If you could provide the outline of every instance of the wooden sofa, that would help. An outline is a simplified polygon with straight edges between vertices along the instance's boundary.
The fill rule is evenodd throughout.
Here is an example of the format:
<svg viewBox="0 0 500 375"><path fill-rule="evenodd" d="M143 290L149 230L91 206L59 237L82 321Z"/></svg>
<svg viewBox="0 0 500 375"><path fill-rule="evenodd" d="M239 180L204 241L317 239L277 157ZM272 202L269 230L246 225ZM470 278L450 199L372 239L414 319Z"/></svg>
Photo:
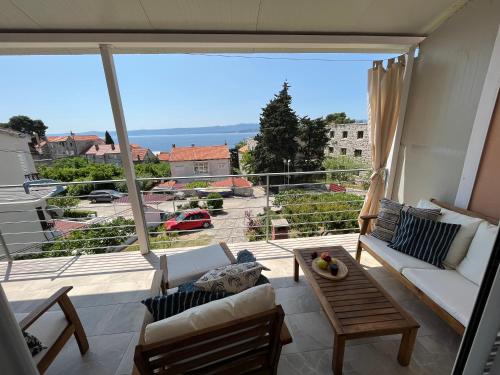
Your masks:
<svg viewBox="0 0 500 375"><path fill-rule="evenodd" d="M377 218L377 215L368 215L366 216L361 216L361 230L356 253L356 260L359 262L361 258L361 254L363 250L367 251L389 271L396 277L410 290L458 333L463 334L467 323L462 319L458 319L450 313L450 310L443 308L442 304L436 302L437 298L433 297L418 287L403 274L403 272L397 269L388 261L388 257L384 255L384 252L376 249L374 245L370 245L368 242L382 242L372 237L369 241L368 238L372 236L365 236L369 233L370 221ZM443 202L431 198L431 202L441 207L470 217L482 219L494 225L498 225L498 220L486 216L478 213L456 207ZM475 298L462 302L468 304L471 311ZM458 283L454 289L454 291L460 293L461 286ZM464 283L472 284L464 278ZM447 270L441 271L450 273L453 271ZM474 286L478 291L480 286ZM423 262L421 261L415 259L415 262Z"/></svg>
<svg viewBox="0 0 500 375"><path fill-rule="evenodd" d="M145 335L146 326L154 321L152 315L146 310L138 344L135 349L133 375L143 375L156 373L169 374L239 374L254 368L255 373L268 374L276 373L282 346L291 343L292 339L284 320L284 313L281 306L277 305L274 309L199 331L194 334L187 334L177 338L150 344L146 344ZM184 260L189 254L183 253L176 259L177 255L160 257L160 270L156 271L150 292L151 297L164 293L168 289L176 286L183 277L173 280L169 275L169 264ZM225 243L218 243L227 257L229 263L235 263L236 260Z"/></svg>

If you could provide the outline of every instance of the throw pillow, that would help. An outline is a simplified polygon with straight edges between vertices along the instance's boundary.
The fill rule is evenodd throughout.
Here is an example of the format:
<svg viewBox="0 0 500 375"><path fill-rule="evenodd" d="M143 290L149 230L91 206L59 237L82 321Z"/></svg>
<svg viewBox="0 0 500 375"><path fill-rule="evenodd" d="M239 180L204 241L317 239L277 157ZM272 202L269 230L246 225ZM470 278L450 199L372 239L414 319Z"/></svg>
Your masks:
<svg viewBox="0 0 500 375"><path fill-rule="evenodd" d="M257 262L246 262L248 263L233 264L216 268L213 270L208 272L195 282L195 286L201 290L210 291L223 291L233 293L238 293L249 288L254 286L259 278L262 270L270 270Z"/></svg>
<svg viewBox="0 0 500 375"><path fill-rule="evenodd" d="M475 235L471 243L466 256L458 266L456 270L460 274L478 285L480 285L490 258L499 229L499 227L484 221L479 226Z"/></svg>
<svg viewBox="0 0 500 375"><path fill-rule="evenodd" d="M141 301L152 315L155 322L156 321L170 317L180 313L188 309L216 300L232 295L232 293L220 292L192 291L188 292L179 292L167 295L163 295L150 298Z"/></svg>
<svg viewBox="0 0 500 375"><path fill-rule="evenodd" d="M252 252L246 249L242 250L237 253L236 262L237 263L255 262L256 260L256 258Z"/></svg>
<svg viewBox="0 0 500 375"><path fill-rule="evenodd" d="M452 269L456 269L466 255L472 240L480 224L483 220L479 218L468 216L464 214L443 208L441 208L441 214L437 221L448 223L459 224L461 225L460 229L452 243L445 259L443 262L446 268ZM420 208L439 208L441 207L427 200L420 200L416 206Z"/></svg>
<svg viewBox="0 0 500 375"><path fill-rule="evenodd" d="M47 347L43 345L39 339L33 335L27 332L23 331L23 335L26 343L32 356L34 356L39 353L43 350L47 348Z"/></svg>
<svg viewBox="0 0 500 375"><path fill-rule="evenodd" d="M402 210L400 223L394 239L388 246L401 252L434 265L440 268L444 268L442 262L446 256L452 242L458 232L460 225L440 222L421 218Z"/></svg>
<svg viewBox="0 0 500 375"><path fill-rule="evenodd" d="M374 227L374 229L371 233L372 236L386 242L390 242L394 236L398 222L400 217L400 213L404 205L394 201L384 198L380 200L380 209Z"/></svg>

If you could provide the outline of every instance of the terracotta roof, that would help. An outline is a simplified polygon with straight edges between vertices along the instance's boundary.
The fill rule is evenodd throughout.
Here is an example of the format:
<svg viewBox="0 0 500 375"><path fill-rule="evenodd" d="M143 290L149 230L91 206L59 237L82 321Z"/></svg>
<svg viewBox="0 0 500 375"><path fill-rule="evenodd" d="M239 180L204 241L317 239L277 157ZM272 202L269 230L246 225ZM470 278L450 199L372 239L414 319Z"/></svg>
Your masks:
<svg viewBox="0 0 500 375"><path fill-rule="evenodd" d="M170 161L195 161L202 160L225 159L229 159L230 157L229 149L227 145L220 145L216 146L202 146L180 147L175 147L171 149L170 156Z"/></svg>
<svg viewBox="0 0 500 375"><path fill-rule="evenodd" d="M249 150L249 149L248 145L245 145L238 149L239 152L244 153L248 152Z"/></svg>
<svg viewBox="0 0 500 375"><path fill-rule="evenodd" d="M170 153L166 152L160 152L158 156L158 159L161 161L169 161L170 159Z"/></svg>
<svg viewBox="0 0 500 375"><path fill-rule="evenodd" d="M73 230L82 228L87 227L87 224L81 222L66 220L54 220L54 229L62 233L63 237L65 237L70 234Z"/></svg>
<svg viewBox="0 0 500 375"><path fill-rule="evenodd" d="M238 187L242 188L247 187L251 187L253 186L251 182L245 178L237 177L230 177L220 181L216 181L210 184L210 186L215 187Z"/></svg>
<svg viewBox="0 0 500 375"><path fill-rule="evenodd" d="M77 141L96 141L102 144L106 143L99 136L95 135L77 135L69 136L71 135L67 135L65 136L46 136L47 140L49 143L54 142L60 142L68 140L70 137L74 140Z"/></svg>
<svg viewBox="0 0 500 375"><path fill-rule="evenodd" d="M85 154L88 155L102 156L106 154L120 154L120 145L112 145L104 144L97 147L95 146L90 147ZM138 147L134 147L130 145L133 161L141 161L145 158L149 151L149 149L145 148L138 148L140 145L133 145Z"/></svg>

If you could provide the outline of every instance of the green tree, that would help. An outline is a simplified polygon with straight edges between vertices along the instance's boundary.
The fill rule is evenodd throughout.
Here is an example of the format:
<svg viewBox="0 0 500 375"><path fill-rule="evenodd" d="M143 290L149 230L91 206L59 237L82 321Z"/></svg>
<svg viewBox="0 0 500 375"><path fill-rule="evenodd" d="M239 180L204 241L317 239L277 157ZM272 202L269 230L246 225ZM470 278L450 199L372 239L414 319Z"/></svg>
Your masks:
<svg viewBox="0 0 500 375"><path fill-rule="evenodd" d="M323 118L311 119L307 116L300 119L299 132L299 152L301 156L297 163L300 168L304 171L314 171L320 169L324 158L324 151L328 141L327 133L328 131L326 122Z"/></svg>
<svg viewBox="0 0 500 375"><path fill-rule="evenodd" d="M264 173L281 172L283 169L283 160L292 160L293 164L298 148L297 139L299 122L297 116L291 107L291 102L292 98L289 94L289 86L287 82L284 82L282 89L263 109L260 118L260 131L256 138L257 144L253 154L254 158L254 170L258 173Z"/></svg>
<svg viewBox="0 0 500 375"><path fill-rule="evenodd" d="M355 120L348 117L345 112L337 112L327 115L325 119L327 123L344 124L351 123L355 123Z"/></svg>
<svg viewBox="0 0 500 375"><path fill-rule="evenodd" d="M207 206L211 211L215 211L216 214L221 212L221 211L223 207L223 198L221 194L217 193L209 193L207 197Z"/></svg>
<svg viewBox="0 0 500 375"><path fill-rule="evenodd" d="M105 134L105 144L113 144L114 146L114 141L108 131L106 131Z"/></svg>
<svg viewBox="0 0 500 375"><path fill-rule="evenodd" d="M6 127L19 132L27 134L31 134L35 133L41 136L45 136L46 129L48 128L43 122L42 120L34 120L27 116L18 115L20 116L14 116L10 118L8 123L2 125Z"/></svg>
<svg viewBox="0 0 500 375"><path fill-rule="evenodd" d="M368 164L364 163L356 158L344 155L338 155L340 156L328 157L323 161L322 165L325 170L345 170L368 169L372 168ZM331 181L339 183L344 183L346 182L351 183L355 181L359 177L360 173L358 172L336 172L338 173L333 173L328 177Z"/></svg>

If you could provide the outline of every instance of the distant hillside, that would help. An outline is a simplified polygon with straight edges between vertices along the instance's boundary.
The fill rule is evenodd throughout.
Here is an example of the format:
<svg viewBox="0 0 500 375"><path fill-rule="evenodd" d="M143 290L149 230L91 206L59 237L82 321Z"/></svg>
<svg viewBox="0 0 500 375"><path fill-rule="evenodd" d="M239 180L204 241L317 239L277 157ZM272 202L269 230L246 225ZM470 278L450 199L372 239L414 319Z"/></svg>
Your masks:
<svg viewBox="0 0 500 375"><path fill-rule="evenodd" d="M164 135L195 134L233 133L255 133L259 131L259 124L253 123L248 124L221 125L198 127L174 128L155 129L133 130L129 130L128 133L131 136ZM77 134L85 135L88 134L97 134L103 136L105 131L99 131L95 131L77 132ZM116 132L112 129L108 129L112 136L116 136ZM49 135L63 135L62 133L52 134Z"/></svg>

